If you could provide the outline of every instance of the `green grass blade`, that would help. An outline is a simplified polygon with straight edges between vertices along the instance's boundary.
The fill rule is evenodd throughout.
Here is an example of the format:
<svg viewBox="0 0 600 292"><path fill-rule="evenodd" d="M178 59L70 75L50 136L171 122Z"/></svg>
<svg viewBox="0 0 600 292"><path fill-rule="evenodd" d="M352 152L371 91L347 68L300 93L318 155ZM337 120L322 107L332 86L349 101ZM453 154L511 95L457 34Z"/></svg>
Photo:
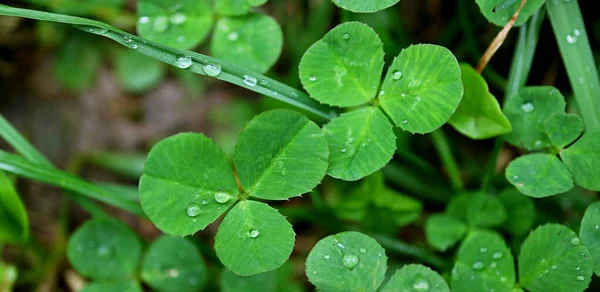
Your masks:
<svg viewBox="0 0 600 292"><path fill-rule="evenodd" d="M518 39L510 69L508 80L505 89L505 101L518 91L521 87L525 86L531 69L539 37L539 31L545 15L545 10L540 10L533 14L533 15L526 25L520 27Z"/></svg>
<svg viewBox="0 0 600 292"><path fill-rule="evenodd" d="M124 199L108 190L81 179L68 173L48 167L44 167L28 161L16 155L4 151L0 151L0 169L18 175L79 193L91 198L128 211L135 214L146 217L140 205L128 200Z"/></svg>
<svg viewBox="0 0 600 292"><path fill-rule="evenodd" d="M592 52L580 9L577 1L549 1L546 5L547 10L569 78L574 91L579 110L588 131L592 130L599 125L600 117L600 81Z"/></svg>
<svg viewBox="0 0 600 292"><path fill-rule="evenodd" d="M21 154L29 160L37 164L42 165L48 167L54 167L52 163L28 142L0 113L0 136L6 140L17 152Z"/></svg>
<svg viewBox="0 0 600 292"><path fill-rule="evenodd" d="M296 89L260 74L215 58L193 52L175 49L154 43L123 31L101 22L78 17L51 13L33 10L16 8L0 4L0 15L16 16L39 20L71 24L84 31L109 38L128 48L133 49L143 54L168 64L191 71L198 74L210 76L248 89L292 105L315 114L325 120L333 119L337 114L334 110L313 100L305 93ZM182 64L181 58L187 59L191 57L191 64ZM204 72L206 67L208 72Z"/></svg>

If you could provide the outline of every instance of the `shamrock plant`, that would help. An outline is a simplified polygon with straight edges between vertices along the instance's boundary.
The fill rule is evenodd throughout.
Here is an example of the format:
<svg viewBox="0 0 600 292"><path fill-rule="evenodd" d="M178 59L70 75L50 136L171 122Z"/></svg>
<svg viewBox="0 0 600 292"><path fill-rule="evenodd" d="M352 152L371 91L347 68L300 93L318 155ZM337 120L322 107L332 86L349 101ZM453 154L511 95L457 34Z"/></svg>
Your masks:
<svg viewBox="0 0 600 292"><path fill-rule="evenodd" d="M18 154L0 151L0 243L32 245L27 214L11 174L56 186L92 216L67 238L64 253L83 291L143 291L144 287L159 291L248 291L304 291L307 287L296 282L299 273L320 291L583 291L594 284L593 275L600 275L600 208L596 192L600 191L600 82L577 1L511 0L478 0L474 2L487 22L503 27L475 68L443 45L423 43L406 46L386 59L383 40L393 39L369 13L391 17L400 0L336 0L308 1L319 17L339 7L341 22L328 31L295 42L299 46L310 39L287 80L298 80L303 91L276 80L277 72L269 72L284 52L282 27L267 12L273 4L283 16L287 1L247 0L139 0L129 22L109 16L126 12L122 1L110 1L107 11L93 1L78 8L69 0L63 5L41 4L56 13L0 5L0 14L72 25L80 31L61 44L54 73L72 93L86 90L95 80L95 70L78 74L80 67L99 68L105 55L95 36L103 36L123 46L109 49L120 88L131 94L144 94L166 77L167 63L179 79L199 91L204 87L191 80L191 73L222 80L287 104L290 108L268 109L253 117L253 109L222 106L233 118L242 131L219 144L219 134L184 132L154 142L149 152L137 155L101 152L78 158L66 171L59 170L0 115L0 134ZM541 24L547 12L575 95L571 102L554 86L527 85ZM513 26L521 28L508 80L484 69ZM107 204L149 220L163 235L144 241L128 225L107 214L95 201ZM84 162L139 181L137 187L88 181L71 173ZM470 145L475 140L496 139L487 162L458 144L467 137ZM16 267L0 262L0 292L11 288L17 279ZM209 56L196 52L211 33ZM467 39L471 35L468 17L460 15ZM447 140L444 125L451 126L457 139ZM94 16L114 25L73 15ZM439 157L422 158L432 148ZM470 43L467 50L478 51L477 44ZM232 118L225 114L214 123ZM59 261L47 256L57 268ZM44 271L27 274L30 279ZM285 57L291 59L299 48ZM306 236L307 230L319 237Z"/></svg>

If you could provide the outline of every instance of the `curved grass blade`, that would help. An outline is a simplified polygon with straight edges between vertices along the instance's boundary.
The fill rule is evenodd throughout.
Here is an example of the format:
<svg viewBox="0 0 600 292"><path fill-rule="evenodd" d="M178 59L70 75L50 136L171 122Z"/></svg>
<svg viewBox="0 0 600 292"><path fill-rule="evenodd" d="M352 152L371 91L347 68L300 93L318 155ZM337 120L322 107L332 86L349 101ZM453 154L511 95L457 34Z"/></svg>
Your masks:
<svg viewBox="0 0 600 292"><path fill-rule="evenodd" d="M15 16L74 25L81 30L109 38L124 46L155 59L182 69L223 80L284 102L313 113L325 120L333 119L337 114L333 109L318 103L303 92L260 74L215 58L189 51L180 50L164 46L141 38L101 22L84 18L45 12L33 10L16 8L0 4L0 15Z"/></svg>

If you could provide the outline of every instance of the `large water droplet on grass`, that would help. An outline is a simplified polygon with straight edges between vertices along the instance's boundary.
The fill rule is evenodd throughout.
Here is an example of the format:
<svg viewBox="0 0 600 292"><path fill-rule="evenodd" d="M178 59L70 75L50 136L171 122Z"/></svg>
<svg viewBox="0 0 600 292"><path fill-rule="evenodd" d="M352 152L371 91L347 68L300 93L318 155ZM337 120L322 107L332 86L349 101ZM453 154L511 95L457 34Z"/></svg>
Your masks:
<svg viewBox="0 0 600 292"><path fill-rule="evenodd" d="M183 69L189 68L192 64L192 60L191 56L183 55L182 54L176 56L176 66Z"/></svg>

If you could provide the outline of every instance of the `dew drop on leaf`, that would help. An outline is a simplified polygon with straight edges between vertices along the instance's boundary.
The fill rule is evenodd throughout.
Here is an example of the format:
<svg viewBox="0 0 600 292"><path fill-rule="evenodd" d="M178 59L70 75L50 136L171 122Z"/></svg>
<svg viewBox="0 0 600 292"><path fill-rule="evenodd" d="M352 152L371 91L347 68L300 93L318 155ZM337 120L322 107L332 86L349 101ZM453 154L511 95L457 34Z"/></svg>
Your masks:
<svg viewBox="0 0 600 292"><path fill-rule="evenodd" d="M221 191L219 191L215 193L214 196L215 201L221 204L227 203L230 199L231 197L228 193Z"/></svg>
<svg viewBox="0 0 600 292"><path fill-rule="evenodd" d="M505 282L507 279L507 277L501 277L500 280L501 282Z"/></svg>
<svg viewBox="0 0 600 292"><path fill-rule="evenodd" d="M103 244L98 247L96 252L97 256L104 259L108 259L112 257L113 253L113 252L110 246L106 245Z"/></svg>
<svg viewBox="0 0 600 292"><path fill-rule="evenodd" d="M363 254L367 253L366 252L366 249L364 248L359 248L359 252Z"/></svg>
<svg viewBox="0 0 600 292"><path fill-rule="evenodd" d="M250 229L248 233L249 237L254 238L258 237L259 235L259 231L253 228L251 229Z"/></svg>
<svg viewBox="0 0 600 292"><path fill-rule="evenodd" d="M483 247L480 249L481 254L482 253L483 253L487 252L487 248Z"/></svg>
<svg viewBox="0 0 600 292"><path fill-rule="evenodd" d="M257 79L255 77L248 75L244 75L243 78L243 83L248 86L251 87L252 87L256 86L257 82Z"/></svg>
<svg viewBox="0 0 600 292"><path fill-rule="evenodd" d="M316 76L313 75L309 77L309 80L313 82L317 80Z"/></svg>
<svg viewBox="0 0 600 292"><path fill-rule="evenodd" d="M359 262L359 258L355 255L351 254L347 254L343 256L342 260L344 267L345 267L350 270L352 270L357 266Z"/></svg>
<svg viewBox="0 0 600 292"><path fill-rule="evenodd" d="M431 286L430 287L430 283L425 279L420 277L418 277L413 284L413 288L417 291L429 291Z"/></svg>
<svg viewBox="0 0 600 292"><path fill-rule="evenodd" d="M149 21L149 17L145 16L143 16L139 18L138 21L139 23L143 24L147 24Z"/></svg>
<svg viewBox="0 0 600 292"><path fill-rule="evenodd" d="M152 30L153 28L154 32L161 33L165 32L169 27L169 20L164 16L157 16L152 25Z"/></svg>
<svg viewBox="0 0 600 292"><path fill-rule="evenodd" d="M528 102L521 105L521 108L524 112L529 113L533 112L535 109L534 105L530 102Z"/></svg>
<svg viewBox="0 0 600 292"><path fill-rule="evenodd" d="M230 32L227 37L228 40L231 41L235 41L239 39L239 34L236 32Z"/></svg>
<svg viewBox="0 0 600 292"><path fill-rule="evenodd" d="M190 217L196 217L201 213L201 209L199 205L195 204L190 204L187 208L187 216Z"/></svg>
<svg viewBox="0 0 600 292"><path fill-rule="evenodd" d="M397 70L395 70L392 75L392 78L395 80L399 80L403 77L403 73L401 71Z"/></svg>
<svg viewBox="0 0 600 292"><path fill-rule="evenodd" d="M180 12L177 12L170 17L170 22L175 25L179 25L184 23L187 19L186 15Z"/></svg>
<svg viewBox="0 0 600 292"><path fill-rule="evenodd" d="M556 270L558 268L556 267L558 266L555 265L551 266L552 271L553 270Z"/></svg>
<svg viewBox="0 0 600 292"><path fill-rule="evenodd" d="M326 255L325 254L324 259L329 260L330 259L330 255Z"/></svg>
<svg viewBox="0 0 600 292"><path fill-rule="evenodd" d="M203 200L201 201L202 205L207 205L208 203L208 201L207 200Z"/></svg>
<svg viewBox="0 0 600 292"><path fill-rule="evenodd" d="M501 252L497 252L493 254L493 258L496 259L501 259L503 257L503 253Z"/></svg>
<svg viewBox="0 0 600 292"><path fill-rule="evenodd" d="M478 271L482 270L485 266L485 264L480 261L477 261L473 263L472 267L474 270L478 270Z"/></svg>
<svg viewBox="0 0 600 292"><path fill-rule="evenodd" d="M176 269L170 269L167 271L167 275L172 278L175 278L179 276L179 271Z"/></svg>
<svg viewBox="0 0 600 292"><path fill-rule="evenodd" d="M407 124L408 122L407 118L406 120L405 118L402 122L403 124Z"/></svg>
<svg viewBox="0 0 600 292"><path fill-rule="evenodd" d="M216 77L220 74L222 70L220 65L214 65L208 64L203 67L203 68L206 75L212 77Z"/></svg>
<svg viewBox="0 0 600 292"><path fill-rule="evenodd" d="M176 63L176 66L183 69L189 68L192 64L192 60L191 56L184 55L180 54L182 55L177 55L175 59Z"/></svg>
<svg viewBox="0 0 600 292"><path fill-rule="evenodd" d="M582 281L586 280L585 279L585 277L581 275L578 275L577 278L577 280Z"/></svg>
<svg viewBox="0 0 600 292"><path fill-rule="evenodd" d="M579 245L580 241L580 239L576 237L575 237L573 238L572 238L570 242L571 242L571 244L575 246L578 245Z"/></svg>
<svg viewBox="0 0 600 292"><path fill-rule="evenodd" d="M576 269L578 271L582 268L579 266L577 266Z"/></svg>
<svg viewBox="0 0 600 292"><path fill-rule="evenodd" d="M343 39L346 40L350 39L350 34L346 33L343 35Z"/></svg>

